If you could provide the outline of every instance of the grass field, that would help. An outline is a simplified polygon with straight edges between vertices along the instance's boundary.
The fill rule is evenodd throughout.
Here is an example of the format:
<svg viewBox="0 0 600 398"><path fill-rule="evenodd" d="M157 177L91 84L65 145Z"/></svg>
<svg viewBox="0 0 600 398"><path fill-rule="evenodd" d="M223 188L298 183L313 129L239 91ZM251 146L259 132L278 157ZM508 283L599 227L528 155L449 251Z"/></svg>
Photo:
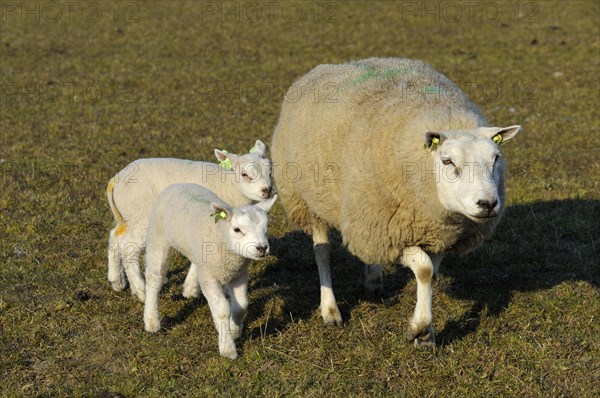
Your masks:
<svg viewBox="0 0 600 398"><path fill-rule="evenodd" d="M600 13L597 1L396 2L279 2L275 3L215 2L0 2L1 166L0 216L0 396L188 397L229 396L452 396L589 397L600 395L600 122ZM335 241L332 270L337 300L344 318L344 327L324 327L318 312L319 282L310 239L291 225L278 205L272 214L272 257L251 265L250 307L236 362L218 357L215 332L205 299L184 300L180 293L188 262L175 255L160 302L165 330L155 336L143 332L142 305L126 292L114 293L106 280L108 231L114 224L104 196L108 178L137 157L211 159L214 146L240 152L250 149L256 138L269 142L287 86L317 65L375 56L398 56L424 60L458 84L482 108L492 125L522 124L523 132L504 149L508 164L508 213L491 241L468 256L448 256L434 285L434 319L438 343L434 351L419 351L405 340L405 326L415 304L416 283L409 269L386 267L383 298L370 297L363 291L361 264Z"/></svg>

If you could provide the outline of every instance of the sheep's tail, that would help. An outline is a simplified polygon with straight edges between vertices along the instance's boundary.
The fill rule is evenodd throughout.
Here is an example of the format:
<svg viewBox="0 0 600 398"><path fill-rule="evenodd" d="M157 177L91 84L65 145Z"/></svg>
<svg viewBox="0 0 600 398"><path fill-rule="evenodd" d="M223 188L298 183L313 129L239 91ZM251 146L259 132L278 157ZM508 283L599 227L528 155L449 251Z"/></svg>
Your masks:
<svg viewBox="0 0 600 398"><path fill-rule="evenodd" d="M113 214L117 224L115 231L115 235L121 235L125 232L126 228L126 223L122 215L116 206L114 199L114 188L116 184L115 179L116 178L112 178L109 182L107 188L107 197L110 208Z"/></svg>

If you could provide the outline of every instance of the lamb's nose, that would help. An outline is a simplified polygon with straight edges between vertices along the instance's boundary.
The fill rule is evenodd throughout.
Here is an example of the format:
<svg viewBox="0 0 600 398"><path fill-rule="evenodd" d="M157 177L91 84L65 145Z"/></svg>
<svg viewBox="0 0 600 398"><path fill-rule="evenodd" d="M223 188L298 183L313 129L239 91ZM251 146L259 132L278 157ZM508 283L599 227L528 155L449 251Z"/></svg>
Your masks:
<svg viewBox="0 0 600 398"><path fill-rule="evenodd" d="M488 211L488 213L492 211L491 210L495 208L497 204L497 200L495 200L492 202L491 202L487 200L479 200L478 199L477 204L479 207Z"/></svg>
<svg viewBox="0 0 600 398"><path fill-rule="evenodd" d="M260 255L261 256L266 256L264 255L268 254L268 246L256 246L256 249Z"/></svg>
<svg viewBox="0 0 600 398"><path fill-rule="evenodd" d="M262 192L265 197L269 197L271 195L272 189L271 187L264 187L262 190Z"/></svg>

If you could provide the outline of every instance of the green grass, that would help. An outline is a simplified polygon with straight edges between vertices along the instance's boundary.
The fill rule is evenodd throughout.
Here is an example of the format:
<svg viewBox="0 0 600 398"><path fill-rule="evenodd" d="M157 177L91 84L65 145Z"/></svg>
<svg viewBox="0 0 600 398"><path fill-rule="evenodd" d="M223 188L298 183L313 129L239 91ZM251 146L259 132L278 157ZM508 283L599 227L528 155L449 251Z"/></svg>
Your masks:
<svg viewBox="0 0 600 398"><path fill-rule="evenodd" d="M67 5L58 23L46 3L28 2L28 7L42 13L39 25L19 9L24 3L3 1L0 23L1 142L0 243L0 396L395 396L596 396L600 394L600 248L599 74L600 60L599 5L595 2L495 2L501 12L498 22L479 20L484 6L476 6L470 19L467 4L458 2L463 18L453 24L457 12L445 3L427 3L439 13L421 19L419 2L325 3L296 3L304 12L298 21L286 2L276 6L270 19L266 5L258 22L246 3L236 3L241 18L211 13L218 4L198 2L123 2L117 12L113 2L102 2L103 15L92 21L83 17L80 4L69 21ZM205 300L181 300L180 291L188 263L175 255L160 304L166 330L154 336L143 332L142 306L126 292L113 293L106 280L106 245L112 218L103 194L108 179L133 159L152 156L211 159L214 146L234 151L248 150L257 138L269 142L287 86L315 66L374 56L399 56L424 60L465 89L495 125L523 124L523 132L506 148L509 209L493 240L467 256L446 258L434 288L434 319L439 344L434 351L418 351L404 340L404 331L415 302L416 281L407 269L386 267L384 298L370 298L363 292L361 264L335 242L333 275L336 294L345 323L343 328L324 327L318 314L319 286L309 238L290 225L279 205L274 211L271 231L274 257L251 265L250 307L236 362L218 357L215 334Z"/></svg>

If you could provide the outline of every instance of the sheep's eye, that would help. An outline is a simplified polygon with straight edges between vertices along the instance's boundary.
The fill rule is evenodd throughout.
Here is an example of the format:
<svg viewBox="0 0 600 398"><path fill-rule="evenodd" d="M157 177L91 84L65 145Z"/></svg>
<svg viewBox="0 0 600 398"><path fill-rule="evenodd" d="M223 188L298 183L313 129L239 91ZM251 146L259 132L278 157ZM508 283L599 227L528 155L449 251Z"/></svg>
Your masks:
<svg viewBox="0 0 600 398"><path fill-rule="evenodd" d="M247 173L242 173L242 177L245 178L243 179L249 182L253 180L251 177L249 177Z"/></svg>
<svg viewBox="0 0 600 398"><path fill-rule="evenodd" d="M442 161L443 164L446 165L454 165L454 164L450 158L443 158Z"/></svg>
<svg viewBox="0 0 600 398"><path fill-rule="evenodd" d="M239 228L234 228L234 232L237 233L241 233L241 229Z"/></svg>
<svg viewBox="0 0 600 398"><path fill-rule="evenodd" d="M494 163L495 163L499 160L500 156L497 154L494 159Z"/></svg>

